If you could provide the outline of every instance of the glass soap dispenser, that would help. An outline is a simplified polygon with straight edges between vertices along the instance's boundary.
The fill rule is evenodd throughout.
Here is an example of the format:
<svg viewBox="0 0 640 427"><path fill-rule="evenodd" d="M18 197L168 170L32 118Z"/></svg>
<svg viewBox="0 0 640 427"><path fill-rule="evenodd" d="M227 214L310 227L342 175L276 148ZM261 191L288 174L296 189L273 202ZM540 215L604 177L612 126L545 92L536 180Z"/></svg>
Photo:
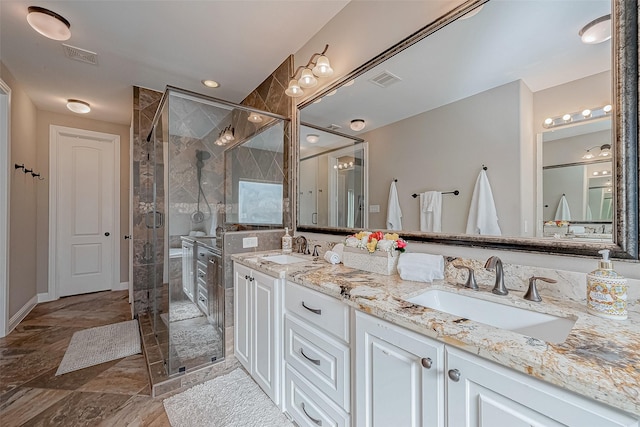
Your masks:
<svg viewBox="0 0 640 427"><path fill-rule="evenodd" d="M287 253L291 253L292 251L292 237L289 233L287 228L289 227L285 228L285 234L282 238L282 252L286 254Z"/></svg>
<svg viewBox="0 0 640 427"><path fill-rule="evenodd" d="M605 250L598 251L602 256L598 268L587 275L587 310L590 314L608 319L623 320L627 319L627 282L625 278L614 271L612 263L609 259L609 250Z"/></svg>

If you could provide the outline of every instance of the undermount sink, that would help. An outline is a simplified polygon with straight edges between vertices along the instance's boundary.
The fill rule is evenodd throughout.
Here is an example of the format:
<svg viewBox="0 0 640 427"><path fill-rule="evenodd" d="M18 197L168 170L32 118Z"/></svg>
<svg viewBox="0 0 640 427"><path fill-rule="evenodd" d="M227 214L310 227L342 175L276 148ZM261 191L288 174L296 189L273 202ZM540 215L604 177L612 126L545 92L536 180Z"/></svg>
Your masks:
<svg viewBox="0 0 640 427"><path fill-rule="evenodd" d="M276 255L263 256L259 258L265 261L268 261L283 265L290 264L298 263L308 261L307 259L298 257L291 255L285 254Z"/></svg>
<svg viewBox="0 0 640 427"><path fill-rule="evenodd" d="M566 318L528 310L468 296L439 290L429 290L417 296L406 300L411 303L433 309L481 323L515 332L552 343L561 343L565 341L575 323L574 319Z"/></svg>

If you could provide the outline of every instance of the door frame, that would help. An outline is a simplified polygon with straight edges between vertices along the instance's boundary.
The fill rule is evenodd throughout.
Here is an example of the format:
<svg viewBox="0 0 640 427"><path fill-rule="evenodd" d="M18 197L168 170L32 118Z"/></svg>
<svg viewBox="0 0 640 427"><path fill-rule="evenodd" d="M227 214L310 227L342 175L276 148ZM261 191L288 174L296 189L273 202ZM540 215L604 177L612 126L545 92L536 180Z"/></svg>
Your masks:
<svg viewBox="0 0 640 427"><path fill-rule="evenodd" d="M49 249L48 272L48 295L51 301L59 298L57 267L57 235L58 181L59 177L58 166L58 136L62 133L73 134L85 137L109 141L114 144L114 182L112 183L114 192L113 217L113 233L114 237L112 258L113 262L113 270L111 290L120 290L120 163L120 136L118 135L55 125L50 125L49 156Z"/></svg>
<svg viewBox="0 0 640 427"><path fill-rule="evenodd" d="M0 238L0 338L6 336L9 323L9 260L10 254L9 250L10 234L10 213L9 209L11 176L10 172L11 158L11 88L0 78L0 158L4 159L0 164L0 236L5 236Z"/></svg>

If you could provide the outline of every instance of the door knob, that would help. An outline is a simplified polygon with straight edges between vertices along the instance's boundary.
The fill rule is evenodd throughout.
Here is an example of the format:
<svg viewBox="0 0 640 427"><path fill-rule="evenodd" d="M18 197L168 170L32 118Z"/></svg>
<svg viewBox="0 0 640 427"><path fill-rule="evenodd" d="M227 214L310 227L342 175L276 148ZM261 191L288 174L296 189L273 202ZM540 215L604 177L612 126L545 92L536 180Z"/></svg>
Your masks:
<svg viewBox="0 0 640 427"><path fill-rule="evenodd" d="M109 232L105 232L104 235L108 237L109 235L110 237L110 233Z"/></svg>

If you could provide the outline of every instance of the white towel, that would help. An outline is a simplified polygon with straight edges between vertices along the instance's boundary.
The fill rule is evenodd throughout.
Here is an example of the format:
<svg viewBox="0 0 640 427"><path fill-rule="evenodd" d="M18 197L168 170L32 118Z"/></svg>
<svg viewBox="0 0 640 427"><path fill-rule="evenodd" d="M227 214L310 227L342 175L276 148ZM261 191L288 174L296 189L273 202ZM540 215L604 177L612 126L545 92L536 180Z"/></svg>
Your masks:
<svg viewBox="0 0 640 427"><path fill-rule="evenodd" d="M342 262L343 257L344 245L345 244L340 243L338 244L336 244L332 249L333 252L339 255L339 262Z"/></svg>
<svg viewBox="0 0 640 427"><path fill-rule="evenodd" d="M498 218L490 184L488 178L484 169L482 169L477 179L474 189L467 223L466 234L494 235L501 236L501 231L498 222Z"/></svg>
<svg viewBox="0 0 640 427"><path fill-rule="evenodd" d="M435 279L444 279L444 258L440 255L434 255L422 253L402 253L399 258L397 268L399 275L403 280L407 280L425 282L431 282Z"/></svg>
<svg viewBox="0 0 640 427"><path fill-rule="evenodd" d="M438 191L429 191L420 194L420 231L433 232L441 232L442 214L442 193Z"/></svg>
<svg viewBox="0 0 640 427"><path fill-rule="evenodd" d="M398 198L396 186L395 181L392 181L390 187L387 212L387 230L402 230L402 225L401 220L402 214Z"/></svg>
<svg viewBox="0 0 640 427"><path fill-rule="evenodd" d="M569 206L565 195L563 194L559 202L555 215L555 221L571 221L571 216Z"/></svg>
<svg viewBox="0 0 640 427"><path fill-rule="evenodd" d="M324 259L328 262L332 264L338 264L341 262L340 259L340 255L335 252L331 251L326 251L324 255Z"/></svg>

